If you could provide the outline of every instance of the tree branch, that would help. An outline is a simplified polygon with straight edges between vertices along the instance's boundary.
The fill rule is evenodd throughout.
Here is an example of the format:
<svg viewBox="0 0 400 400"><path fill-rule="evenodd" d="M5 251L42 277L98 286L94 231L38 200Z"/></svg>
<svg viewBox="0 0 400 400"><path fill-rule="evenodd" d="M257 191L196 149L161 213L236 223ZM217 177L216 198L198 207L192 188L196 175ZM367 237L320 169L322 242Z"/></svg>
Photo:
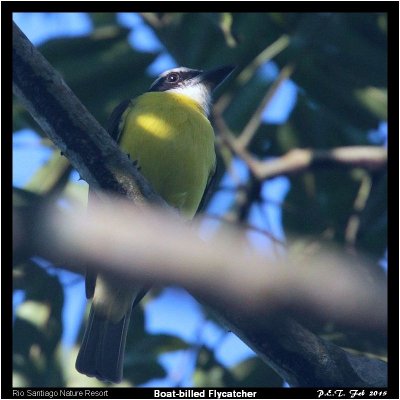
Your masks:
<svg viewBox="0 0 400 400"><path fill-rule="evenodd" d="M79 172L82 178L93 188L97 188L121 194L140 204L150 201L160 204L164 203L138 171L126 155L122 153L118 146L87 110L59 75L35 48L14 22L13 27L13 87L14 93L50 138Z"/></svg>
<svg viewBox="0 0 400 400"><path fill-rule="evenodd" d="M285 155L273 160L261 161L252 160L252 167L254 172L259 179L265 179L280 175L298 173L311 168L319 166L329 167L327 166L360 167L373 170L386 167L387 161L387 150L379 146L349 146L347 147L340 147L330 150L295 149L290 151Z"/></svg>
<svg viewBox="0 0 400 400"><path fill-rule="evenodd" d="M296 174L315 167L345 167L350 168L359 167L374 170L385 168L387 164L387 150L380 146L354 146L340 147L328 150L298 149L291 150L283 156L263 161L258 160L241 145L229 130L221 116L216 115L215 120L219 127L220 136L223 143L238 157L245 161L253 175L260 180L270 179L278 176L285 175Z"/></svg>
<svg viewBox="0 0 400 400"><path fill-rule="evenodd" d="M291 64L289 64L283 67L278 76L266 93L255 111L246 125L242 131L240 135L236 140L238 147L243 149L247 147L251 141L260 125L262 122L261 117L265 109L270 103L276 93L281 86L286 80L290 78L294 70L294 66Z"/></svg>

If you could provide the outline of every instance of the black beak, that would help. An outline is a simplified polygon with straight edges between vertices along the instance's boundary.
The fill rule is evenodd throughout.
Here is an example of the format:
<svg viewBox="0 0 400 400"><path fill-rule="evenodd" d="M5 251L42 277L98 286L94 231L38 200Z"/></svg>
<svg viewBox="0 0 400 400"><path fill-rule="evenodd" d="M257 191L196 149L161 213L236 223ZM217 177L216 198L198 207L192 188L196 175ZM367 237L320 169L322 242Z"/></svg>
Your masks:
<svg viewBox="0 0 400 400"><path fill-rule="evenodd" d="M202 82L207 85L207 86L211 93L213 91L228 78L229 75L235 70L236 66L225 66L217 68L210 70L201 72L197 78Z"/></svg>

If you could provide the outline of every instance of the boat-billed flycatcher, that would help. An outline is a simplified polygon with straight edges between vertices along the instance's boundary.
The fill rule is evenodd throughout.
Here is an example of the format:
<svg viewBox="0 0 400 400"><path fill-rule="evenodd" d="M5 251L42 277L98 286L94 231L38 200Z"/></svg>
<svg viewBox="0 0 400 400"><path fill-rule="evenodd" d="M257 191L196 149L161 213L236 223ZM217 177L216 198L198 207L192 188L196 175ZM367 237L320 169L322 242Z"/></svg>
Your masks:
<svg viewBox="0 0 400 400"><path fill-rule="evenodd" d="M182 67L169 70L161 74L146 93L132 100L125 101L116 108L110 118L108 131L118 142L123 151L128 153L157 192L172 206L176 208L188 219L192 218L197 210L216 167L216 158L214 146L214 133L208 117L212 91L227 78L234 68L227 66L207 71L194 70ZM122 374L126 337L132 308L138 303L145 293L143 289L137 289L103 273L95 275L91 273L86 276L86 290L88 298L94 297L82 345L77 358L76 367L79 372L105 381L118 382L122 379Z"/></svg>

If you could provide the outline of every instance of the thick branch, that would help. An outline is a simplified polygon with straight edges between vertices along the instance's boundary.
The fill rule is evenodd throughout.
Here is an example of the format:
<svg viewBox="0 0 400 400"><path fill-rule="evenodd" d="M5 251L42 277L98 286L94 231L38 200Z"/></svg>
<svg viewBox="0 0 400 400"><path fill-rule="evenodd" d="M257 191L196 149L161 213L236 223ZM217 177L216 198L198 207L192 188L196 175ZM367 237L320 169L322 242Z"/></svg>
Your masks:
<svg viewBox="0 0 400 400"><path fill-rule="evenodd" d="M92 188L97 188L121 194L133 200L137 203L143 203L147 201L162 202L132 163L120 150L117 145L82 104L59 75L35 48L18 27L14 23L13 30L13 90L22 103L50 138L61 150L79 172L82 178L87 181Z"/></svg>

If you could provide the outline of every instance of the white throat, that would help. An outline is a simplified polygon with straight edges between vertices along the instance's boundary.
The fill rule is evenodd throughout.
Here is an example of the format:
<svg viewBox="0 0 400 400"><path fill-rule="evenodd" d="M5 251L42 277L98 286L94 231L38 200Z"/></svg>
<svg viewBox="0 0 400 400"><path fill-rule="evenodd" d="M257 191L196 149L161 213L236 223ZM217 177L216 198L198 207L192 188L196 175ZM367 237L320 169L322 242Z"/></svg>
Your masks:
<svg viewBox="0 0 400 400"><path fill-rule="evenodd" d="M179 87L168 90L166 92L176 93L188 96L189 97L199 104L204 111L208 117L210 109L211 101L211 97L208 90L207 90L206 86L201 83L198 83L193 85L183 87Z"/></svg>

